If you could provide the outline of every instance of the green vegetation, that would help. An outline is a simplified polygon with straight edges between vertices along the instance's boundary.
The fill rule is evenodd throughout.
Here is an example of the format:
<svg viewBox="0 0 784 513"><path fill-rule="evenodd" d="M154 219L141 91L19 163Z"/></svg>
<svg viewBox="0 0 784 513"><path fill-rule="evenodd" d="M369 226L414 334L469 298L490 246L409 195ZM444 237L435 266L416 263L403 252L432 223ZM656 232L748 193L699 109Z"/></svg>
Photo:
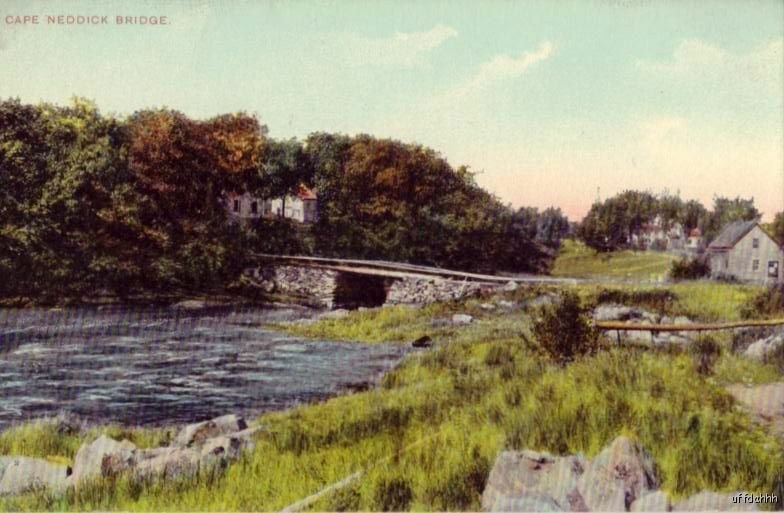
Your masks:
<svg viewBox="0 0 784 513"><path fill-rule="evenodd" d="M229 292L252 251L386 259L472 270L542 271L551 260L548 248L557 248L569 225L559 209L513 209L479 187L466 167L453 168L439 153L419 145L362 135L310 134L305 144L295 140L274 141L256 117L239 112L197 121L171 109L145 109L120 120L100 113L92 102L75 98L71 106L27 105L17 100L0 100L0 277L0 298L19 298L48 303L75 301L98 294L125 299L152 294L177 295ZM226 203L229 195L247 193L264 200L298 192L302 183L318 190L318 221L312 229L294 229L286 220L261 220L230 224Z"/></svg>
<svg viewBox="0 0 784 513"><path fill-rule="evenodd" d="M744 318L778 317L784 315L784 286L771 286L765 288L753 297L751 301L742 308L741 315Z"/></svg>
<svg viewBox="0 0 784 513"><path fill-rule="evenodd" d="M565 240L551 271L552 276L595 279L599 278L644 281L656 281L664 278L676 257L667 253L652 251L641 251L623 250L610 253L600 253L578 241Z"/></svg>
<svg viewBox="0 0 784 513"><path fill-rule="evenodd" d="M673 261L669 274L672 279L677 281L686 280L693 280L703 278L710 275L710 266L707 260L695 258L693 259L688 259L684 258L679 260Z"/></svg>
<svg viewBox="0 0 784 513"><path fill-rule="evenodd" d="M221 475L206 474L184 481L150 481L139 485L119 479L99 482L56 499L39 493L2 500L0 508L76 510L221 510L280 509L360 471L361 476L310 505L315 510L432 510L479 509L480 495L497 453L504 448L530 448L562 454L577 452L594 455L618 434L637 437L655 458L664 490L681 497L705 488L728 491L739 489L783 495L784 447L738 407L722 387L735 382L760 383L782 379L782 369L772 364L762 365L736 356L726 335L703 341L692 349L613 348L576 356L567 364L540 357L540 341L532 332L532 308L484 310L478 306L490 298L416 308L398 307L353 312L343 319L286 325L288 330L313 336L378 342L392 340L408 342L426 333L434 339L437 348L412 354L402 365L386 375L376 389L262 416L253 423L263 426L255 450ZM702 282L671 285L670 289L585 286L571 288L585 307L602 298L663 307L676 314L702 304L701 318L723 315L760 289ZM97 432L63 437L41 422L0 437L0 452L71 458L81 440L95 437ZM433 326L433 319L446 318L455 312L469 312L478 319L467 327ZM166 438L165 432L130 431L127 435L137 443L153 446ZM552 288L506 293L503 298L523 302ZM707 306L706 297L731 300L730 306Z"/></svg>
<svg viewBox="0 0 784 513"><path fill-rule="evenodd" d="M588 246L598 250L609 251L641 245L640 241L635 241L635 235L640 235L644 230L646 225L656 221L665 232L673 228L677 222L687 234L694 229L699 229L708 242L714 239L725 225L737 220L753 220L760 217L760 213L754 205L754 199L714 197L713 209L709 211L697 200L684 201L678 196L673 196L668 194L654 195L649 192L628 190L602 201L595 202L579 226L578 235ZM666 241L656 241L664 244L658 247L654 242L654 249L666 249Z"/></svg>
<svg viewBox="0 0 784 513"><path fill-rule="evenodd" d="M573 361L576 357L593 354L600 348L599 332L592 326L587 314L587 309L582 306L578 295L572 292L566 291L561 293L556 303L541 307L533 321L533 333L536 341L545 354L554 361L563 364Z"/></svg>

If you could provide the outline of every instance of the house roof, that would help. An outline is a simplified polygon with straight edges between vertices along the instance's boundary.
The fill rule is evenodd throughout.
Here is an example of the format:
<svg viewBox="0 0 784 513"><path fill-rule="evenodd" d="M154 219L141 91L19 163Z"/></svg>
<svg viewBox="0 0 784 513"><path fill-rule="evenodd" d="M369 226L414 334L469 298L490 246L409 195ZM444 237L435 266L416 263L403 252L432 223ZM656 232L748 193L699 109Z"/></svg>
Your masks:
<svg viewBox="0 0 784 513"><path fill-rule="evenodd" d="M304 185L300 184L300 185L297 191L297 195L300 199L305 200L316 200L317 198L314 192L308 188Z"/></svg>
<svg viewBox="0 0 784 513"><path fill-rule="evenodd" d="M691 230L689 234L690 237L701 237L702 235L701 230L700 232L699 228L695 228Z"/></svg>
<svg viewBox="0 0 784 513"><path fill-rule="evenodd" d="M734 247L738 242L759 223L755 220L750 221L735 221L725 226L713 242L710 242L709 249L726 249Z"/></svg>

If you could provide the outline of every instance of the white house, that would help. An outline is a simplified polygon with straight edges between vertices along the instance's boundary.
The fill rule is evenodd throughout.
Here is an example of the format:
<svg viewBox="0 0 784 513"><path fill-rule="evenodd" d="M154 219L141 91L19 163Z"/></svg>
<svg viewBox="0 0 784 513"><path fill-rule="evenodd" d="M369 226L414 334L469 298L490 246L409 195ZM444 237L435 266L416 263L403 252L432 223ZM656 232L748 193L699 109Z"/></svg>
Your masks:
<svg viewBox="0 0 784 513"><path fill-rule="evenodd" d="M729 278L741 281L768 284L777 284L784 283L784 251L779 242L775 240L765 231L761 227L758 221L736 221L725 226L717 237L707 248L712 278Z"/></svg>
<svg viewBox="0 0 784 513"><path fill-rule="evenodd" d="M289 195L284 198L277 198L264 200L253 196L248 193L240 194L229 194L227 198L227 212L231 220L239 220L246 221L263 217L267 218L282 217L293 219L301 223L314 223L317 219L317 197L315 193L301 184L295 195Z"/></svg>
<svg viewBox="0 0 784 513"><path fill-rule="evenodd" d="M301 184L295 195L289 195L284 198L278 198L270 200L268 204L268 210L264 212L266 216L275 216L288 218L296 220L302 223L314 223L317 219L317 197L314 192Z"/></svg>

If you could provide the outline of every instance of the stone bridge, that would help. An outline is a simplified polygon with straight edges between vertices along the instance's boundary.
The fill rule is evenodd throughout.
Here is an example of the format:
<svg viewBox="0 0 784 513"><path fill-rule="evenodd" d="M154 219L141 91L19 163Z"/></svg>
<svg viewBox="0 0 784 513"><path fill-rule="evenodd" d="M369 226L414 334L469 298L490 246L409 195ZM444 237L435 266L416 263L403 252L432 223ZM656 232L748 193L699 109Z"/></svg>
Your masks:
<svg viewBox="0 0 784 513"><path fill-rule="evenodd" d="M356 308L360 306L370 307L399 304L423 304L441 301L455 300L479 294L483 290L507 286L510 281L516 284L554 283L574 282L539 276L505 277L462 272L416 265L376 261L269 255L255 255L259 262L258 266L246 270L242 279L248 284L262 288L266 292L285 294L299 299L304 303L324 308Z"/></svg>

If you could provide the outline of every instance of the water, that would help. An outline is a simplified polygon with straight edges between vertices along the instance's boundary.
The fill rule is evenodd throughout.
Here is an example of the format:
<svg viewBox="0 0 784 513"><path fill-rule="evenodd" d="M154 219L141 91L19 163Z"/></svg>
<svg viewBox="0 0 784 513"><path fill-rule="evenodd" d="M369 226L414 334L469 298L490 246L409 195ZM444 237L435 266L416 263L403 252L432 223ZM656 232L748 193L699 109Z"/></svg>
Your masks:
<svg viewBox="0 0 784 513"><path fill-rule="evenodd" d="M260 327L260 323L297 316L292 310L238 309L227 308L193 311L153 308L116 307L107 309L21 310L0 310L0 430L15 422L67 412L94 422L117 422L129 425L152 425L193 422L228 413L255 414L333 396L353 386L375 381L403 357L408 349L392 344L370 345L324 341L303 340Z"/></svg>

